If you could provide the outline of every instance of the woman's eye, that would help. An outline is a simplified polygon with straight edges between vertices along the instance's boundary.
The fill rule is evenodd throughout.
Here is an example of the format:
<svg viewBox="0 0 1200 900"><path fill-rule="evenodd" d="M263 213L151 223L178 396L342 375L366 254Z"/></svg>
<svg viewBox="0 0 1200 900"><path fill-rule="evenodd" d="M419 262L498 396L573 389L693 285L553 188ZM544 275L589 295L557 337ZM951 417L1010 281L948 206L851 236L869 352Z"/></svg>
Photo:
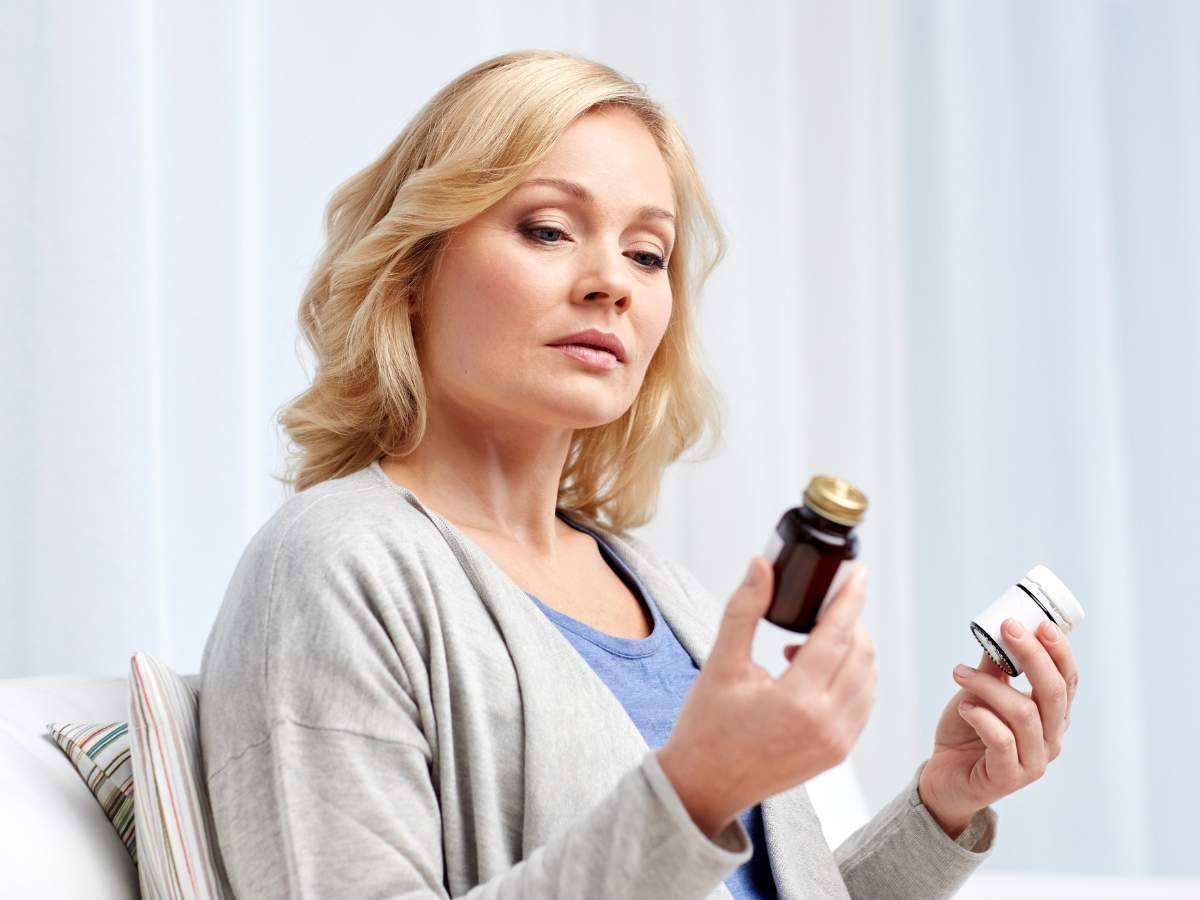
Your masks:
<svg viewBox="0 0 1200 900"><path fill-rule="evenodd" d="M564 229L552 226L535 226L523 226L521 230L532 239L540 243L547 244L559 243L563 240L571 240L567 237ZM650 270L666 270L667 266L664 257L648 251L635 251L628 255L641 267Z"/></svg>
<svg viewBox="0 0 1200 900"><path fill-rule="evenodd" d="M665 270L667 268L664 258L656 254L644 251L638 251L631 255L635 257L643 257L647 261L635 260L639 264L646 268Z"/></svg>
<svg viewBox="0 0 1200 900"><path fill-rule="evenodd" d="M554 243L559 242L553 238L543 238L541 235L548 233L554 235L563 235L563 230L558 228L547 226L532 226L525 229L526 233L538 240L547 243Z"/></svg>

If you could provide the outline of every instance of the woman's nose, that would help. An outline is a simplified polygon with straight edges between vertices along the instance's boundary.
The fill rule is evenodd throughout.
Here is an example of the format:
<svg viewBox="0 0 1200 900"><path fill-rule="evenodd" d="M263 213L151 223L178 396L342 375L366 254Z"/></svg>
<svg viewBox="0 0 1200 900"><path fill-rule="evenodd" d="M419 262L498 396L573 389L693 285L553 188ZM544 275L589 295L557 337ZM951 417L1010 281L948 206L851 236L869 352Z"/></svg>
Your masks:
<svg viewBox="0 0 1200 900"><path fill-rule="evenodd" d="M611 259L611 250L604 253L595 253L589 270L581 279L579 287L584 300L591 302L608 300L621 309L627 308L631 301L632 286L627 276L620 269L620 262L629 262L622 256L618 262Z"/></svg>
<svg viewBox="0 0 1200 900"><path fill-rule="evenodd" d="M609 291L595 290L586 294L584 299L590 301L597 301L615 298L615 304L618 308L623 309L629 305L629 297L627 293L623 293L619 291Z"/></svg>

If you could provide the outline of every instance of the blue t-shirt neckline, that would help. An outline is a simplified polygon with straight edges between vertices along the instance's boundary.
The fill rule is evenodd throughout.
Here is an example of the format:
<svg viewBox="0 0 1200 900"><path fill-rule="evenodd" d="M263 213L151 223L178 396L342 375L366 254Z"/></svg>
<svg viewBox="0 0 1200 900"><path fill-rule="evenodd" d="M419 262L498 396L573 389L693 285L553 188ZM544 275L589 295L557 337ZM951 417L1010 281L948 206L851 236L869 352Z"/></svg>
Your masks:
<svg viewBox="0 0 1200 900"><path fill-rule="evenodd" d="M562 627L612 654L627 658L641 658L649 656L659 650L662 645L666 626L661 614L651 595L634 572L604 538L591 528L575 522L558 509L555 514L569 525L577 530L590 535L596 542L603 558L634 594L651 611L653 627L650 635L643 639L626 638L605 633L546 605L533 594L526 593L549 618Z"/></svg>

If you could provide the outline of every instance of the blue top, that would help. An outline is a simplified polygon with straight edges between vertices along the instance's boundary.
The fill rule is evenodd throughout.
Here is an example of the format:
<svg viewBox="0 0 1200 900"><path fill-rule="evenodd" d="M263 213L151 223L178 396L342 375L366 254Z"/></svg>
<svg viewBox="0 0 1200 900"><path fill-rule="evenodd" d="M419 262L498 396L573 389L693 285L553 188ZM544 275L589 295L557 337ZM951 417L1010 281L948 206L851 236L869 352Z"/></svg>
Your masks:
<svg viewBox="0 0 1200 900"><path fill-rule="evenodd" d="M650 747L656 749L662 746L671 734L685 696L699 673L699 668L670 629L649 592L608 543L596 532L567 518L561 511L557 514L570 526L594 537L605 561L652 614L654 625L652 633L644 639L632 639L609 635L547 606L532 594L528 595L559 629L620 701ZM735 898L750 900L777 900L778 896L767 853L760 805L756 804L739 815L753 844L753 855L724 882Z"/></svg>

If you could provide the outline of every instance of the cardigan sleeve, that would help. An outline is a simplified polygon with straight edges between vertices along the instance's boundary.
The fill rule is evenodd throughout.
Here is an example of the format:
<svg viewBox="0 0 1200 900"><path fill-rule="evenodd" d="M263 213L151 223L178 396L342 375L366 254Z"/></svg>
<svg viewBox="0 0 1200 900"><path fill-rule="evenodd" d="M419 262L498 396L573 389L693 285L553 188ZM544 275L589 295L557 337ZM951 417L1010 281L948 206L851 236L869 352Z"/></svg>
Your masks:
<svg viewBox="0 0 1200 900"><path fill-rule="evenodd" d="M895 900L934 900L953 897L967 879L991 853L997 832L998 816L991 806L978 812L958 839L950 839L921 801L917 786L926 761L921 762L909 784L868 822L839 845L833 854L850 896L856 900L886 896Z"/></svg>

